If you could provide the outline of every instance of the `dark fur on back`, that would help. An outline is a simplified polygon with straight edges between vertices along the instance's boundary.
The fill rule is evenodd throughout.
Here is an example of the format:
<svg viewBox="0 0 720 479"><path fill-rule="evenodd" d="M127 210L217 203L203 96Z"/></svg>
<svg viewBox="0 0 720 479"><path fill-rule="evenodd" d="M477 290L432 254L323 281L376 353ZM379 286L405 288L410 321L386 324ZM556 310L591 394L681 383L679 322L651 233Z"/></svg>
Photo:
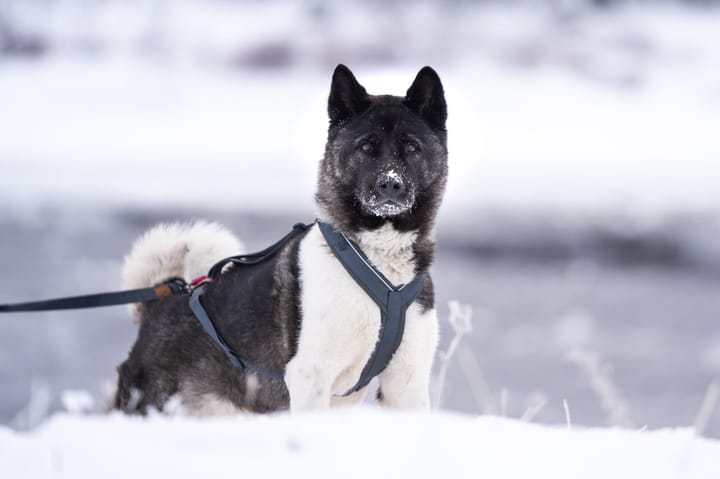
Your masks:
<svg viewBox="0 0 720 479"><path fill-rule="evenodd" d="M186 400L201 400L206 393L229 400L239 408L260 412L265 412L287 408L289 398L285 386L280 382L257 376L259 383L248 392L247 374L231 365L227 358L206 334L188 307L188 297L184 295L142 305L140 312L142 318L137 339L127 360L119 366L119 380L114 407L124 411L145 413L150 405L160 411L173 395L181 392ZM233 267L208 286L202 301L209 315L230 346L245 359L280 374L296 351L300 315L297 259L299 242L303 234L294 239L274 258L258 265Z"/></svg>
<svg viewBox="0 0 720 479"><path fill-rule="evenodd" d="M325 220L352 238L361 232L374 230L390 222L399 232L416 232L413 254L416 273L426 273L433 259L434 242L431 236L447 177L446 108L442 86L436 73L427 66L420 71L405 97L369 95L345 66L339 65L334 73L328 107L330 122L325 155L320 167L316 200ZM139 306L141 320L137 339L126 360L118 367L119 377L114 407L129 413L144 413L151 407L161 410L170 398L180 393L184 402L201 404L208 395L228 401L239 408L259 412L287 409L289 402L288 392L283 383L246 373L234 367L201 328L188 306L188 296L180 296ZM296 352L301 325L299 247L304 235L298 235L272 259L254 266L234 266L207 286L202 302L218 330L232 349L248 361L282 375ZM398 214L383 216L367 207L380 188L377 177L382 176L397 182L394 194L399 203L410 206ZM433 287L429 275L418 300L425 309L433 308Z"/></svg>

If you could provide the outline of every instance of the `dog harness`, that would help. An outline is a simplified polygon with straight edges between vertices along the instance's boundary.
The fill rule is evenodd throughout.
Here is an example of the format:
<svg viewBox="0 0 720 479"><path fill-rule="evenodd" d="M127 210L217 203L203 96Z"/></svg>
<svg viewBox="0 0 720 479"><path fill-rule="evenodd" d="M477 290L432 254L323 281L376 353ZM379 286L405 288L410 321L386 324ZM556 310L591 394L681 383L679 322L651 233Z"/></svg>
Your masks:
<svg viewBox="0 0 720 479"><path fill-rule="evenodd" d="M379 337L374 350L355 385L342 395L347 396L364 388L371 380L385 369L400 344L404 330L406 311L421 291L425 280L425 274L420 274L407 284L395 286L373 266L358 246L345 235L337 231L328 224L318 221L316 223L332 252L350 275L366 293L379 307L381 318ZM202 304L202 296L208 283L222 274L222 270L229 264L248 265L257 264L271 257L296 235L309 229L314 225L296 224L291 232L275 244L258 253L230 257L222 260L212 267L206 278L201 278L193 288L189 302L190 308L207 334L225 354L234 366L275 380L284 381L281 375L258 366L242 358L230 347L217 330Z"/></svg>
<svg viewBox="0 0 720 479"><path fill-rule="evenodd" d="M252 265L268 260L276 254L293 238L317 224L326 242L335 256L354 280L377 305L380 311L381 321L378 341L356 384L342 395L347 396L363 388L387 367L402 339L405 323L406 310L422 290L426 274L420 274L407 284L395 286L375 268L355 243L326 223L317 221L307 225L299 223L284 237L274 244L259 252L225 258L214 265L206 276L195 279L189 284L177 279L158 286L133 290L79 296L24 303L0 304L0 313L89 308L152 301L176 295L190 293L189 307L206 333L223 352L234 366L280 382L284 381L282 375L254 364L244 359L230 347L216 327L202 304L202 297L209 283L220 276L227 264Z"/></svg>

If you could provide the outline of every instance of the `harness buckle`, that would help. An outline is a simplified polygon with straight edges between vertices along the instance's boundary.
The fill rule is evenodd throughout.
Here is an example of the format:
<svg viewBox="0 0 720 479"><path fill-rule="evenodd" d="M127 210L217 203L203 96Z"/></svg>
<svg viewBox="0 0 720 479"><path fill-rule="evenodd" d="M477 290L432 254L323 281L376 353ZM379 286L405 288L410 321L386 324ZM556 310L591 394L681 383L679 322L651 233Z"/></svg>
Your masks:
<svg viewBox="0 0 720 479"><path fill-rule="evenodd" d="M204 284L208 283L212 281L207 275L203 275L196 278L191 281L188 285L189 289L192 290L203 284Z"/></svg>

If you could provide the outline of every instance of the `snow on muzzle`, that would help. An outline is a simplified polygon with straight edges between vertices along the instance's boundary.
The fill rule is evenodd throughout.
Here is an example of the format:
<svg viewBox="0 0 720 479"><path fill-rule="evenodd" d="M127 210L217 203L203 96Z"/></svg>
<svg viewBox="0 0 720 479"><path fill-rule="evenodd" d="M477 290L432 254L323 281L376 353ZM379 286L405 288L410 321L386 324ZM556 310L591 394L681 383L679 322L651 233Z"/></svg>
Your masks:
<svg viewBox="0 0 720 479"><path fill-rule="evenodd" d="M360 200L364 208L373 215L385 217L398 215L408 210L413 206L415 198L414 188L412 183L395 169L390 169L381 172L371 181L366 182L367 187L365 193L360 196Z"/></svg>

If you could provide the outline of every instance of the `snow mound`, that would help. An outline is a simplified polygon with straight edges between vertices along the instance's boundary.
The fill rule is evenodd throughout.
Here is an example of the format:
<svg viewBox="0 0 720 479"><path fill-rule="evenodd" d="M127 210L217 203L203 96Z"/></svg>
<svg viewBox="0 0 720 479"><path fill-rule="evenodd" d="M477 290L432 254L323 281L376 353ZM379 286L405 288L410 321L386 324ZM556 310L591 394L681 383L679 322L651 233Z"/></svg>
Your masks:
<svg viewBox="0 0 720 479"><path fill-rule="evenodd" d="M5 477L72 477L76 479L104 477L200 477L306 477L368 477L378 473L383 477L482 477L527 478L532 477L573 478L720 478L720 442L697 437L688 429L668 429L652 431L635 431L616 429L584 429L542 426L496 417L475 417L445 413L400 413L366 408L338 410L322 413L203 419L168 417L133 418L119 415L99 416L56 415L31 433L21 433L0 427L0 469Z"/></svg>

